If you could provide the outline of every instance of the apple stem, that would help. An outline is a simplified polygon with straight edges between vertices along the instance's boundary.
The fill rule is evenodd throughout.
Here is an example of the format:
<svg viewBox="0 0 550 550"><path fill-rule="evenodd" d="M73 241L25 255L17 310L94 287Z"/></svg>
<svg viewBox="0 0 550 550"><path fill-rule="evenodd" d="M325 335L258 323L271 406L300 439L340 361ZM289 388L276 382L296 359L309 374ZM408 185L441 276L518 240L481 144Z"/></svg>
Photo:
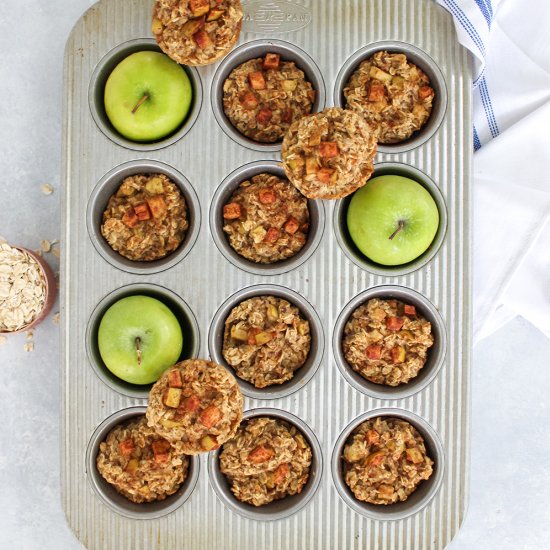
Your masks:
<svg viewBox="0 0 550 550"><path fill-rule="evenodd" d="M140 343L140 339L138 336L135 341L137 354L138 367L140 367L141 363L141 354Z"/></svg>
<svg viewBox="0 0 550 550"><path fill-rule="evenodd" d="M143 96L134 107L132 110L132 114L135 114L140 107L150 98L149 94L145 93Z"/></svg>
<svg viewBox="0 0 550 550"><path fill-rule="evenodd" d="M396 235L403 229L405 225L404 221L400 220L398 223L398 226L396 230L390 235L389 239L392 240L393 240Z"/></svg>

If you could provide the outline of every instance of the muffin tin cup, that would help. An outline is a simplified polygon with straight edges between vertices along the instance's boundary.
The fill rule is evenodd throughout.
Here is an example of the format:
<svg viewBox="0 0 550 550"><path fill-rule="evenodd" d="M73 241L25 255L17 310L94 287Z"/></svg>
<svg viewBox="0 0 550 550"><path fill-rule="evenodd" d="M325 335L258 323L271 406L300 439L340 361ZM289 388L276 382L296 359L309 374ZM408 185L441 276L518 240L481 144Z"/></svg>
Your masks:
<svg viewBox="0 0 550 550"><path fill-rule="evenodd" d="M88 89L88 101L92 117L100 131L109 139L124 148L137 151L152 151L167 147L175 143L189 132L197 120L203 102L203 90L199 72L194 68L182 65L181 66L189 78L193 92L192 102L188 114L179 128L169 136L153 142L135 142L124 137L113 127L106 113L104 103L104 92L106 83L110 75L117 65L130 55L142 51L151 51L163 53L153 38L139 38L122 43L107 53L100 61L93 72Z"/></svg>
<svg viewBox="0 0 550 550"><path fill-rule="evenodd" d="M322 323L314 308L304 297L289 289L281 286L268 284L262 284L246 288L235 293L224 302L215 314L211 324L208 339L209 352L213 361L226 367L234 374L243 394L248 397L259 399L277 399L290 395L305 386L317 372L323 357L325 344ZM274 296L285 299L298 308L303 318L309 321L311 338L311 348L304 365L295 371L294 375L289 381L264 388L257 388L252 384L238 377L232 367L228 365L223 356L222 352L225 322L232 309L244 300L260 296Z"/></svg>
<svg viewBox="0 0 550 550"><path fill-rule="evenodd" d="M337 440L332 453L331 467L334 484L342 500L354 511L372 520L400 520L419 512L429 504L437 493L443 480L445 465L445 454L443 445L437 433L428 422L415 414L404 409L390 408L384 408L367 412L354 419L342 432ZM405 420L415 427L424 440L428 456L434 461L433 472L430 478L421 482L418 487L405 501L387 505L377 505L357 500L346 483L344 477L342 456L346 442L353 431L361 424L366 421L377 417L394 418Z"/></svg>
<svg viewBox="0 0 550 550"><path fill-rule="evenodd" d="M223 216L223 207L240 184L258 174L266 172L287 180L282 164L277 161L264 160L250 163L240 167L227 176L222 182L216 191L211 202L210 215L210 228L216 246L227 260L244 271L257 275L267 276L278 275L285 273L300 266L312 256L321 242L325 225L325 209L322 202L308 199L308 206L310 218L310 225L306 243L300 251L292 257L272 264L260 264L247 259L240 255L231 247L227 236L223 230L224 221Z"/></svg>
<svg viewBox="0 0 550 550"><path fill-rule="evenodd" d="M421 129L416 132L409 138L399 143L378 145L378 152L395 154L405 152L420 146L429 140L438 130L445 116L448 101L447 88L442 71L436 63L427 53L413 45L403 42L390 40L373 43L358 50L345 62L337 76L334 92L334 104L338 107L346 107L346 102L343 91L352 75L362 62L366 60L379 51L387 51L391 53L402 53L406 55L408 61L419 67L429 78L431 87L434 89L435 95L432 106L432 111L428 120Z"/></svg>
<svg viewBox="0 0 550 550"><path fill-rule="evenodd" d="M219 66L213 78L211 92L212 107L217 122L226 135L239 144L250 149L263 152L277 152L281 150L282 141L274 143L261 143L253 140L240 133L232 124L225 114L223 104L223 86L226 79L235 68L248 60L264 56L268 53L278 53L283 61L292 61L304 72L306 80L310 82L316 94L311 113L320 111L324 108L326 99L325 83L322 75L314 60L304 51L295 45L286 41L271 39L262 39L246 43L237 48L226 57Z"/></svg>
<svg viewBox="0 0 550 550"><path fill-rule="evenodd" d="M124 381L113 374L105 365L100 355L97 337L100 323L107 309L117 301L128 296L143 295L158 299L168 307L177 318L182 330L183 338L183 348L179 360L197 358L200 347L200 332L196 317L185 301L175 293L165 288L152 284L145 283L141 284L131 284L120 288L105 296L94 309L87 324L85 338L86 352L90 363L96 375L109 387L120 394L135 398L146 399L153 384L143 385L132 384Z"/></svg>
<svg viewBox="0 0 550 550"><path fill-rule="evenodd" d="M303 421L289 412L280 409L270 408L259 408L246 411L243 416L243 422L257 417L268 417L285 421L297 427L312 449L312 460L309 477L301 493L283 498L259 507L239 501L230 490L230 485L224 474L220 471L219 456L224 446L214 452L209 453L208 460L208 468L210 483L221 502L232 511L246 518L261 521L271 521L286 518L298 512L312 499L320 484L323 468L323 461L321 448L318 440L311 428Z"/></svg>
<svg viewBox="0 0 550 550"><path fill-rule="evenodd" d="M347 213L353 194L337 201L334 208L333 223L337 241L344 254L357 266L375 275L390 276L401 276L420 269L430 262L438 252L445 239L447 227L447 210L444 198L436 183L428 176L416 168L402 163L394 162L384 162L375 165L375 169L372 178L387 175L397 175L414 180L427 190L435 201L439 215L439 226L432 242L425 252L415 259L405 264L393 266L382 265L371 260L360 251L351 238L347 226Z"/></svg>
<svg viewBox="0 0 550 550"><path fill-rule="evenodd" d="M170 165L154 160L134 160L122 164L109 171L98 183L92 192L87 205L86 218L87 230L92 243L99 254L109 263L120 270L135 274L146 275L161 272L174 266L186 257L194 246L200 230L201 220L201 210L198 197L193 187L184 175ZM178 248L163 258L151 261L133 261L123 256L113 249L101 233L101 227L103 220L103 214L112 195L116 193L125 178L131 176L141 174L156 174L156 172L168 176L179 189L186 203L188 222L189 226L182 242Z"/></svg>
<svg viewBox="0 0 550 550"><path fill-rule="evenodd" d="M334 330L332 346L336 363L343 377L356 389L365 394L378 399L390 400L403 399L419 392L435 379L444 362L447 350L447 340L445 324L437 308L428 300L418 292L401 286L387 285L371 288L354 297L344 308L338 316ZM385 299L395 299L415 306L418 313L431 323L434 345L429 349L426 362L415 378L411 379L408 383L397 386L388 386L371 382L362 376L349 365L345 358L343 348L343 342L345 326L354 311L372 298Z"/></svg>
<svg viewBox="0 0 550 550"><path fill-rule="evenodd" d="M103 421L96 429L90 438L86 452L86 461L85 468L88 481L94 492L111 510L127 518L140 520L149 519L155 519L172 513L187 501L196 487L199 475L200 461L197 456L189 456L189 466L187 476L177 492L163 500L139 504L131 501L116 491L117 490L102 477L97 468L96 461L99 450L100 443L105 440L110 431L117 426L144 415L146 410L145 406L124 409L113 414Z"/></svg>

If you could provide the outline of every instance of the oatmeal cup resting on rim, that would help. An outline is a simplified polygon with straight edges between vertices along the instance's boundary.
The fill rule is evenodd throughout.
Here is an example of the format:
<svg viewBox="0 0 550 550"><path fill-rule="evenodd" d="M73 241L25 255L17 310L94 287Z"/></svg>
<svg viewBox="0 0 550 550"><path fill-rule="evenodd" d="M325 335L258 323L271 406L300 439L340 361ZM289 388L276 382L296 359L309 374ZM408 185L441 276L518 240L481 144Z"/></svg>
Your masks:
<svg viewBox="0 0 550 550"><path fill-rule="evenodd" d="M125 178L116 192L110 198L102 216L101 233L113 250L132 261L152 261L163 258L178 248L184 239L189 226L187 218L187 205L179 187L165 175L160 174L137 174Z"/></svg>
<svg viewBox="0 0 550 550"><path fill-rule="evenodd" d="M379 126L378 144L392 144L399 143L411 137L413 133L420 130L430 117L435 93L426 74L417 66L408 61L405 54L380 51L361 63L352 75L343 90L346 101L346 107L360 114L368 123Z"/></svg>
<svg viewBox="0 0 550 550"><path fill-rule="evenodd" d="M309 229L309 212L307 199L292 186L286 179L267 173L260 173L240 184L223 208L224 225L223 230L227 234L230 246L241 256L256 263L270 264L293 257L302 249L306 242Z"/></svg>
<svg viewBox="0 0 550 550"><path fill-rule="evenodd" d="M301 317L299 309L284 299L273 296L261 296L245 300L232 309L225 323L222 353L226 361L234 370L238 377L251 383L258 389L286 382L294 376L294 372L303 366L310 352L311 342L309 322Z"/></svg>
<svg viewBox="0 0 550 550"><path fill-rule="evenodd" d="M239 38L243 15L240 0L156 0L153 11L152 31L161 49L177 63L193 66L207 65L217 61L229 53Z"/></svg>
<svg viewBox="0 0 550 550"><path fill-rule="evenodd" d="M284 138L281 152L284 170L290 181L309 199L337 199L347 196L366 184L374 169L373 161L377 147L377 128L369 125L363 118L353 111L332 107L321 112L307 116L293 123Z"/></svg>
<svg viewBox="0 0 550 550"><path fill-rule="evenodd" d="M364 378L374 383L390 386L405 384L417 376L426 363L428 351L434 342L431 323L417 313L415 306L394 299L384 300L374 298L361 305L353 311L344 328L344 338L342 344L345 359L350 366Z"/></svg>
<svg viewBox="0 0 550 550"><path fill-rule="evenodd" d="M105 440L100 444L100 448L96 461L97 468L102 477L121 494L133 502L140 503L162 500L175 493L186 479L190 460L181 452L147 425L145 415L137 420L118 425L110 431Z"/></svg>
<svg viewBox="0 0 550 550"><path fill-rule="evenodd" d="M223 367L210 361L195 359L190 359L178 363L166 371L151 389L146 414L149 426L156 430L159 434L175 444L177 448L186 454L193 455L214 450L234 435L242 419L243 411L243 398L239 387L234 377Z"/></svg>
<svg viewBox="0 0 550 550"><path fill-rule="evenodd" d="M282 60L280 55L275 53L267 53L265 57L252 59L241 64L233 70L223 84L223 103L224 111L231 123L240 133L253 140L262 143L273 143L281 141L292 122L310 113L315 99L315 91L310 82L306 80L304 72L295 66L295 62Z"/></svg>
<svg viewBox="0 0 550 550"><path fill-rule="evenodd" d="M249 419L240 426L234 438L223 445L219 458L220 470L229 481L232 493L238 500L257 506L261 506L288 496L300 493L308 481L312 459L312 451L304 437L296 427L284 421L267 417Z"/></svg>

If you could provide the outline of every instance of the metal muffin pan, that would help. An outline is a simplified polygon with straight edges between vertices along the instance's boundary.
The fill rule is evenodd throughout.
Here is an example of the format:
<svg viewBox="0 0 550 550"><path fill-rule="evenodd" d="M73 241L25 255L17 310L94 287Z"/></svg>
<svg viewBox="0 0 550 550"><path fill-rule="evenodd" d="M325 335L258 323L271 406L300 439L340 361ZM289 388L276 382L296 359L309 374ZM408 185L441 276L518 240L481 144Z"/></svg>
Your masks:
<svg viewBox="0 0 550 550"><path fill-rule="evenodd" d="M336 363L344 378L356 389L375 398L382 399L402 399L410 396L420 391L430 383L437 375L444 362L446 351L446 329L442 317L434 305L419 293L411 289L393 285L385 285L368 289L353 298L344 308L337 319L333 334L332 346ZM407 383L395 387L374 383L364 378L349 365L345 358L343 350L343 342L345 326L356 309L373 298L384 299L396 299L415 306L418 313L431 323L434 340L433 346L429 349L426 362L418 375Z"/></svg>
<svg viewBox="0 0 550 550"><path fill-rule="evenodd" d="M437 433L430 424L418 416L406 410L394 408L384 408L367 412L359 416L347 425L338 437L332 453L331 466L333 481L340 496L347 505L358 513L375 520L402 520L423 510L437 494L443 479L445 467L445 454L443 445ZM388 505L377 505L358 500L345 482L342 460L344 449L348 439L359 425L366 421L378 417L403 419L415 427L424 440L425 445L428 456L434 461L433 472L429 479L422 481L415 491L404 501Z"/></svg>
<svg viewBox="0 0 550 550"><path fill-rule="evenodd" d="M447 216L446 233L436 254L412 270L390 272L350 261L333 230L325 230L314 253L304 261L274 274L247 269L229 260L218 248L213 224L202 223L195 242L183 260L153 273L131 272L100 257L88 232L85 213L98 182L115 167L137 160L148 150L147 159L172 167L191 182L204 217L213 213L213 198L227 176L255 162L273 161L280 169L280 150L257 150L222 131L213 111L221 105L213 81L223 62L195 69L206 97L196 91L195 99L204 103L190 133L154 144L121 143L99 132L88 97L100 63L112 51L151 35L151 0L100 0L77 23L68 41L65 56L63 249L61 275L62 390L61 463L62 502L70 526L89 549L144 550L154 548L301 550L343 548L392 550L396 548L444 548L456 534L464 516L468 492L469 432L471 229L471 161L472 157L470 56L456 41L452 17L432 0L348 0L340 5L326 0L257 0L243 3L246 19L237 49L260 40L294 45L314 59L327 91L335 91L337 78L345 64L359 49L390 40L410 45L426 53L440 69L447 87L446 111L436 133L421 145L398 154L377 153L377 168L392 160L435 181L444 201ZM312 427L324 457L330 457L340 433L352 420L367 412L389 406L393 397L378 398L349 384L336 364L333 347L333 328L346 305L363 291L391 284L418 292L438 309L445 326L447 353L438 374L418 392L399 399L399 407L424 419L440 436L446 452L440 490L424 508L400 520L374 519L343 503L328 470L320 475L316 493L307 506L278 521L252 521L221 502L208 479L208 468L202 468L190 502L166 516L139 522L115 513L90 490L83 459L91 434L108 415L144 402L148 388L137 395L116 385L107 386L88 356L87 330L98 305L130 285L151 285L180 297L188 306L201 334L192 355L209 357L208 332L219 306L243 289L269 283L290 290L307 299L321 321L326 351L314 376L290 395L270 399L245 396L245 410L270 406L290 413ZM332 223L340 202L317 203ZM144 41L156 49L150 37Z"/></svg>
<svg viewBox="0 0 550 550"><path fill-rule="evenodd" d="M124 381L111 373L102 360L98 345L97 336L100 323L107 309L120 299L130 296L141 295L149 296L157 299L166 305L178 319L183 335L183 345L180 360L197 357L200 346L200 332L196 317L185 301L175 293L168 289L148 283L138 283L125 286L113 291L103 298L92 312L87 325L85 336L86 353L90 364L95 373L107 386L119 393L133 398L146 399L153 384L143 385L132 384Z"/></svg>
<svg viewBox="0 0 550 550"><path fill-rule="evenodd" d="M201 224L201 207L195 190L183 174L171 166L154 160L134 160L122 164L112 169L98 182L91 195L87 207L86 220L89 236L95 248L104 259L112 265L125 271L138 274L152 274L172 267L185 258L197 240ZM157 174L164 174L170 178L172 182L176 184L185 200L187 211L188 227L183 241L177 249L163 258L148 262L132 261L113 250L101 233L103 214L112 195L116 193L123 180L127 177L139 174Z"/></svg>
<svg viewBox="0 0 550 550"><path fill-rule="evenodd" d="M113 142L123 147L138 151L154 151L171 145L175 143L190 131L197 119L202 105L203 97L202 83L197 69L182 65L190 81L193 92L192 102L188 114L180 127L169 136L159 141L142 143L129 140L123 136L113 127L106 114L104 104L104 91L107 80L114 68L128 56L141 51L151 51L163 53L155 40L150 38L139 38L130 40L118 45L110 51L100 60L95 69L90 80L88 92L89 107L93 118L100 131Z"/></svg>
<svg viewBox="0 0 550 550"><path fill-rule="evenodd" d="M265 152L275 152L280 151L282 142L270 143L263 143L252 140L241 133L234 127L225 114L223 103L223 86L225 81L234 69L248 60L263 57L268 53L279 53L282 61L292 61L304 72L306 80L310 82L316 92L316 96L311 112L317 112L323 109L325 105L326 92L323 76L317 65L310 55L296 45L286 41L271 39L261 39L246 43L233 50L219 65L213 79L211 93L212 108L217 122L225 133L236 142L253 150Z"/></svg>
<svg viewBox="0 0 550 550"><path fill-rule="evenodd" d="M210 484L218 497L223 504L233 511L248 519L263 521L270 521L284 519L298 512L313 498L320 484L323 468L323 460L321 447L313 430L301 419L286 411L273 408L260 408L246 411L243 416L243 423L253 418L266 417L282 420L298 428L311 448L312 456L309 478L301 492L259 507L240 501L234 496L230 489L230 485L224 474L220 471L219 462L219 456L223 449L223 445L216 451L209 453L208 460L208 468Z"/></svg>
<svg viewBox="0 0 550 550"><path fill-rule="evenodd" d="M375 168L372 178L385 175L399 175L413 180L420 184L430 193L436 204L439 214L439 226L433 241L425 252L414 260L405 264L396 266L385 266L372 261L359 250L351 238L347 226L347 213L353 194L339 200L334 209L333 223L338 243L347 257L359 267L377 275L396 276L404 275L417 270L429 263L438 252L444 241L447 229L447 210L444 198L437 184L427 175L415 167L397 162L383 162L375 164Z"/></svg>
<svg viewBox="0 0 550 550"><path fill-rule="evenodd" d="M89 483L95 493L111 510L129 519L155 519L171 513L181 506L189 499L195 488L199 477L200 463L199 458L195 456L187 457L189 461L187 476L178 491L163 500L138 504L131 501L116 491L116 489L104 479L97 469L96 461L100 445L107 437L110 431L120 424L124 424L145 414L146 406L141 406L124 409L113 414L104 420L93 433L89 441L86 452L86 472Z"/></svg>
<svg viewBox="0 0 550 550"><path fill-rule="evenodd" d="M346 107L346 101L343 91L352 75L363 61L367 60L378 51L387 51L391 53L402 53L406 55L407 59L421 69L428 77L435 94L432 106L432 111L429 118L424 126L405 141L393 144L378 144L378 151L382 153L402 153L418 147L434 136L443 120L447 109L447 88L443 74L436 62L423 50L411 44L393 40L373 43L358 50L344 63L337 77L334 92L334 104L339 107Z"/></svg>
<svg viewBox="0 0 550 550"><path fill-rule="evenodd" d="M282 179L287 180L284 170L280 162L267 160L253 162L240 167L227 176L219 186L213 196L210 207L210 228L215 244L227 260L245 271L258 275L278 275L297 268L309 259L315 252L321 242L325 226L325 209L322 202L308 199L308 206L310 218L310 225L307 240L302 249L292 257L272 264L263 264L254 262L243 257L232 248L224 231L223 206L230 200L231 196L242 182L250 179L254 176L265 172L277 176Z"/></svg>
<svg viewBox="0 0 550 550"><path fill-rule="evenodd" d="M239 291L230 297L222 304L213 317L208 337L208 346L210 355L213 361L226 367L235 375L243 394L248 397L259 399L276 399L288 396L304 387L315 374L321 363L324 354L325 342L323 327L321 320L312 305L301 295L287 288L278 285L262 284L246 288ZM245 300L259 296L274 296L285 299L300 310L301 316L309 322L311 339L311 348L304 365L295 371L293 378L282 384L278 384L262 388L257 388L252 384L238 377L231 366L227 364L222 353L225 325L225 321L233 308Z"/></svg>

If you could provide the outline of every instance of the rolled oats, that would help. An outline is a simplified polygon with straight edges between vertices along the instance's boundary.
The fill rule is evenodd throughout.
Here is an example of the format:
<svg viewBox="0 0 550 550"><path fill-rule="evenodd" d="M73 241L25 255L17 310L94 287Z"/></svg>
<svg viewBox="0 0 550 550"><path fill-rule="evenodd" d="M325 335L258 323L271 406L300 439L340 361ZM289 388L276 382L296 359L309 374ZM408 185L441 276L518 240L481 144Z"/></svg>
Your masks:
<svg viewBox="0 0 550 550"><path fill-rule="evenodd" d="M40 187L42 193L46 195L50 195L54 192L54 188L49 184L42 184Z"/></svg>

